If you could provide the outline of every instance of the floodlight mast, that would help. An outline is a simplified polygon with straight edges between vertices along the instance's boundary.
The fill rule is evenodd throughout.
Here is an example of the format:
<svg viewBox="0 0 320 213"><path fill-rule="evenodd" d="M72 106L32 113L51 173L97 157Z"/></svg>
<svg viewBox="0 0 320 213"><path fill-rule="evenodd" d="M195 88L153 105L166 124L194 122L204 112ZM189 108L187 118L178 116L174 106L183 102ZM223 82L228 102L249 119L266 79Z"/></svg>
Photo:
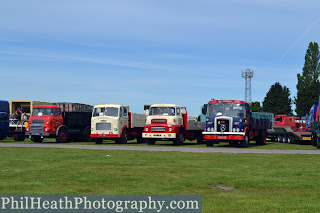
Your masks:
<svg viewBox="0 0 320 213"><path fill-rule="evenodd" d="M245 101L251 105L252 103L251 86L251 77L252 79L254 75L254 71L249 69L244 70L246 71L242 71L242 77L245 78Z"/></svg>

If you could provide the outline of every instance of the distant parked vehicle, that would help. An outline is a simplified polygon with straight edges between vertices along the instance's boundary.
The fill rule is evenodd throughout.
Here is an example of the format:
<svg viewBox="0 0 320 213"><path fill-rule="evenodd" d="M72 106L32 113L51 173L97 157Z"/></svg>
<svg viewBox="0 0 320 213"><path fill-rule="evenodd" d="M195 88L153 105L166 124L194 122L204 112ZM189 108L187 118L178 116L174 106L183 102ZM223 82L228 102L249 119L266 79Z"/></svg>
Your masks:
<svg viewBox="0 0 320 213"><path fill-rule="evenodd" d="M0 140L3 140L8 136L9 132L9 103L8 101L0 100Z"/></svg>
<svg viewBox="0 0 320 213"><path fill-rule="evenodd" d="M281 143L291 143L298 142L296 143L310 142L311 140L311 134L306 128L306 120L301 119L298 117L289 116L285 115L276 115L275 118L275 124L271 127L273 128L268 131L268 137L273 141L277 141Z"/></svg>

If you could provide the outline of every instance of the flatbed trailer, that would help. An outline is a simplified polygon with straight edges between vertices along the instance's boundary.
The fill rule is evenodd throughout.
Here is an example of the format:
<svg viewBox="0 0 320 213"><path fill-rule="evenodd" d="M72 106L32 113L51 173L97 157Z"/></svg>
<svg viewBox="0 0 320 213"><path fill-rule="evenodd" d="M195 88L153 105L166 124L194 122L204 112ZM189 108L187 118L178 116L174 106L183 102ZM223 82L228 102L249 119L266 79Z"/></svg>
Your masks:
<svg viewBox="0 0 320 213"><path fill-rule="evenodd" d="M302 132L304 131L299 132L295 132L290 125L274 125L273 124L272 129L268 130L268 138L272 140L270 141L277 141L281 143L300 143L311 142L311 132Z"/></svg>

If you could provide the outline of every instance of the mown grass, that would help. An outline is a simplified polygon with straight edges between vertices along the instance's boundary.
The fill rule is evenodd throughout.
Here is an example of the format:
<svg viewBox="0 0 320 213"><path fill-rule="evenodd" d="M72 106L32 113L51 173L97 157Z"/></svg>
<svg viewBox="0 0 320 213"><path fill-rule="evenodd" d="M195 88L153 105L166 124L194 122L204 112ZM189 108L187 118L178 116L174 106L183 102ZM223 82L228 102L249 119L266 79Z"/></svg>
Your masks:
<svg viewBox="0 0 320 213"><path fill-rule="evenodd" d="M318 149L310 144L311 143L302 145L298 144L292 144L282 143L267 141L267 145L261 146L256 145L255 141L251 141L249 146L245 149L277 149L286 150L284 149L291 150L316 150ZM110 145L133 146L148 146L148 144L144 143L140 144L135 141L137 140L128 141L128 143L126 144L115 144L115 142L110 140L104 140L102 145ZM196 141L185 141L184 145L181 145L181 147L192 147L207 148L205 144L199 144L198 145ZM214 147L207 147L210 148L240 148L240 146L238 145L231 146L227 143L222 143L218 144L215 144ZM97 145L93 142L71 142L67 143L61 143L59 144L71 145L69 144L80 145ZM15 142L12 137L7 139L0 142L9 142L29 144L33 144L35 142L33 142L29 139L27 139L23 142ZM170 141L157 141L155 145L153 146L174 146L172 142ZM51 138L45 138L42 144L49 144L53 143L56 144L56 140Z"/></svg>
<svg viewBox="0 0 320 213"><path fill-rule="evenodd" d="M319 178L320 168L320 157L313 155L246 154L196 153L162 152L122 151L31 148L0 148L0 194L165 194L199 194L203 196L203 212L320 212L319 202L320 196Z"/></svg>

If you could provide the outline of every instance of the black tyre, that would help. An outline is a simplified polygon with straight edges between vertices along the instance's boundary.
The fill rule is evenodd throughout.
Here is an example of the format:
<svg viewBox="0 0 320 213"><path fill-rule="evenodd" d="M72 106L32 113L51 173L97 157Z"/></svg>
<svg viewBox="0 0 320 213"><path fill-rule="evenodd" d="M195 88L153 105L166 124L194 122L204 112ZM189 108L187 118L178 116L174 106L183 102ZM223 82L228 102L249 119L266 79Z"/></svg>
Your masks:
<svg viewBox="0 0 320 213"><path fill-rule="evenodd" d="M66 143L68 140L68 133L66 129L64 128L60 128L58 134L56 138L56 141L60 143Z"/></svg>
<svg viewBox="0 0 320 213"><path fill-rule="evenodd" d="M266 133L263 129L261 132L260 130L259 139L259 145L266 145L266 141L267 137L266 138Z"/></svg>
<svg viewBox="0 0 320 213"><path fill-rule="evenodd" d="M207 141L206 143L207 147L213 147L214 143L215 142L211 142Z"/></svg>
<svg viewBox="0 0 320 213"><path fill-rule="evenodd" d="M95 138L94 140L96 144L102 144L103 140L104 139L99 138Z"/></svg>
<svg viewBox="0 0 320 213"><path fill-rule="evenodd" d="M155 145L155 139L147 139L148 146L149 145Z"/></svg>
<svg viewBox="0 0 320 213"><path fill-rule="evenodd" d="M248 134L245 134L244 140L240 142L240 146L243 147L247 147L249 144L249 138Z"/></svg>
<svg viewBox="0 0 320 213"><path fill-rule="evenodd" d="M137 137L136 141L137 139L137 143L145 143L147 141L145 139L140 136L141 137Z"/></svg>
<svg viewBox="0 0 320 213"><path fill-rule="evenodd" d="M320 149L320 138L318 136L317 139L317 148Z"/></svg>
<svg viewBox="0 0 320 213"><path fill-rule="evenodd" d="M311 135L312 145L316 147L317 145L317 138L316 134L313 134Z"/></svg>
<svg viewBox="0 0 320 213"><path fill-rule="evenodd" d="M283 143L283 140L282 135L278 135L277 137L277 141L280 143Z"/></svg>
<svg viewBox="0 0 320 213"><path fill-rule="evenodd" d="M127 144L128 138L128 132L125 128L125 130L123 130L122 134L119 140L119 143L122 144Z"/></svg>
<svg viewBox="0 0 320 213"><path fill-rule="evenodd" d="M4 140L4 135L1 129L0 130L0 140Z"/></svg>
<svg viewBox="0 0 320 213"><path fill-rule="evenodd" d="M174 140L173 141L174 145L179 145L183 144L184 140L185 140L184 135L184 134L183 130L180 130L178 134Z"/></svg>
<svg viewBox="0 0 320 213"><path fill-rule="evenodd" d="M292 144L293 142L293 137L291 135L287 135L286 141L288 142L286 143Z"/></svg>
<svg viewBox="0 0 320 213"><path fill-rule="evenodd" d="M204 144L203 136L201 135L202 136L198 136L197 139L197 143L200 144Z"/></svg>
<svg viewBox="0 0 320 213"><path fill-rule="evenodd" d="M91 142L92 140L91 136L91 132L89 128L86 130L84 137L83 135L81 142L82 141L87 142Z"/></svg>
<svg viewBox="0 0 320 213"><path fill-rule="evenodd" d="M43 140L44 139L39 136L32 136L31 140L36 143L41 143Z"/></svg>

